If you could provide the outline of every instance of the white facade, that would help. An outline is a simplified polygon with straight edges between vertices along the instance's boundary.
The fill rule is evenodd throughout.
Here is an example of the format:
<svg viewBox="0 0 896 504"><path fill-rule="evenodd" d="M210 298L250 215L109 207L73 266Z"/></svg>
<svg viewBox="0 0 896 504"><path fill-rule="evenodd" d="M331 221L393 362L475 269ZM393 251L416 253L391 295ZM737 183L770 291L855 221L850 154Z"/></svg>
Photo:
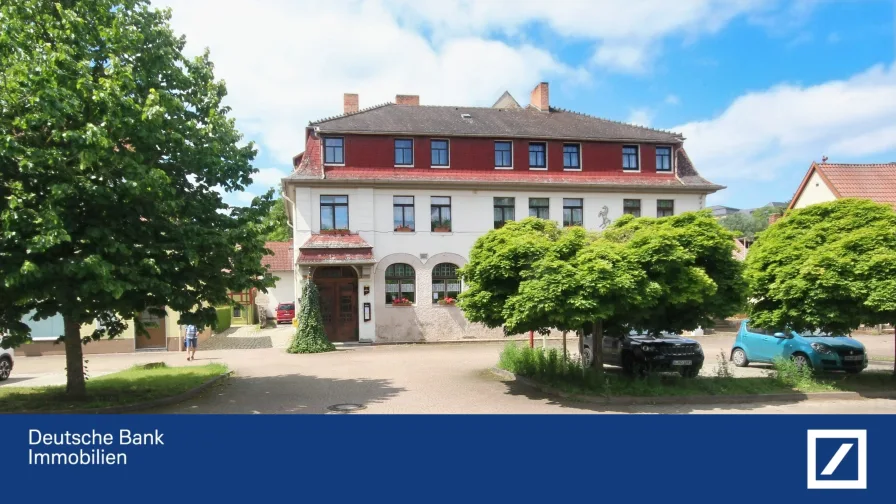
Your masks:
<svg viewBox="0 0 896 504"><path fill-rule="evenodd" d="M267 309L267 313L268 317L275 317L277 306L281 303L290 303L295 302L296 297L294 271L271 271L272 275L277 278L274 288L268 288L265 305ZM263 295L259 293L259 296Z"/></svg>
<svg viewBox="0 0 896 504"><path fill-rule="evenodd" d="M796 202L795 200L791 208L803 208L807 206L819 203L834 201L837 199L835 195L820 175L819 176L818 170L814 170L806 183L801 193L797 195Z"/></svg>
<svg viewBox="0 0 896 504"><path fill-rule="evenodd" d="M360 236L371 245L376 262L374 266L357 266L358 277L359 340L373 342L460 340L502 336L500 330L492 330L467 322L459 308L432 303L432 270L437 264L445 262L463 266L476 239L494 228L494 197L515 197L515 219L529 217L529 198L549 198L549 218L562 224L564 198L581 198L583 202L584 228L598 230L623 214L623 199L641 200L641 216L656 216L658 199L674 201L674 214L704 209L705 195L701 193L621 192L588 192L577 190L510 191L486 189L472 189L339 187L329 186L295 187L292 195L295 253L294 262L298 259L300 248L312 235L320 232L320 195L348 196L349 229ZM385 269L393 263L405 263L413 267L416 275L416 302L413 307L392 306L386 303ZM414 196L415 232L395 232L393 224L393 196ZM430 200L432 196L451 197L451 233L431 232ZM296 267L296 285L309 274L309 267ZM364 321L363 305L370 302L370 320ZM300 289L295 289L294 296L300 295ZM602 213L608 217L605 223Z"/></svg>

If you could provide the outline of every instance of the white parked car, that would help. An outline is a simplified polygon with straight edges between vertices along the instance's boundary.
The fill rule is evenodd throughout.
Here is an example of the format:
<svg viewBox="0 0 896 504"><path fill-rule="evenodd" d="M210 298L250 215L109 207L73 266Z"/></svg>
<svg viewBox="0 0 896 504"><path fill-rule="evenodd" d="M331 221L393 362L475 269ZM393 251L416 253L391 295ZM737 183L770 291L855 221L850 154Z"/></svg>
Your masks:
<svg viewBox="0 0 896 504"><path fill-rule="evenodd" d="M0 348L0 381L6 380L10 375L12 371L14 363L14 351L12 348L8 349L4 349Z"/></svg>

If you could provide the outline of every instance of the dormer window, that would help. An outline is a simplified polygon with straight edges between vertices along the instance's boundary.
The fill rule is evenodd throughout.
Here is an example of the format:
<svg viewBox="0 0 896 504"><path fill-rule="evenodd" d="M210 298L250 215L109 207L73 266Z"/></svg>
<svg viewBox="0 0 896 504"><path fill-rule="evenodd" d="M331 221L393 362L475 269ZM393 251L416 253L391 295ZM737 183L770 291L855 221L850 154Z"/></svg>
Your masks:
<svg viewBox="0 0 896 504"><path fill-rule="evenodd" d="M414 162L413 145L413 139L396 139L394 144L395 146L395 166L413 166Z"/></svg>
<svg viewBox="0 0 896 504"><path fill-rule="evenodd" d="M672 170L672 151L671 147L665 146L658 146L656 149L656 170L659 172L668 172Z"/></svg>
<svg viewBox="0 0 896 504"><path fill-rule="evenodd" d="M512 142L508 141L495 141L495 168L512 168Z"/></svg>
<svg viewBox="0 0 896 504"><path fill-rule="evenodd" d="M529 144L529 165L530 169L546 169L546 156L547 144L542 142L533 142Z"/></svg>
<svg viewBox="0 0 896 504"><path fill-rule="evenodd" d="M344 164L344 138L340 137L326 137L324 140L324 164Z"/></svg>
<svg viewBox="0 0 896 504"><path fill-rule="evenodd" d="M639 158L639 150L638 146L628 145L623 147L623 170L630 171L640 171Z"/></svg>

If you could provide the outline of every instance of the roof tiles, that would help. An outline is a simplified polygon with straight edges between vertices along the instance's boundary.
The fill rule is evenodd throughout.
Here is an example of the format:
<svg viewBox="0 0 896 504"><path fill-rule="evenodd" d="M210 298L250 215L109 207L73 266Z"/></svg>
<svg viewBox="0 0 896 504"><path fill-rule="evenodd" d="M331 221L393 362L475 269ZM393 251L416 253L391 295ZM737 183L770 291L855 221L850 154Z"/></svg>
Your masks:
<svg viewBox="0 0 896 504"><path fill-rule="evenodd" d="M262 265L267 266L270 271L291 271L294 269L293 262L293 246L291 241L287 242L266 242L264 247L272 251L272 254L266 255L262 258Z"/></svg>
<svg viewBox="0 0 896 504"><path fill-rule="evenodd" d="M872 164L846 164L822 163L814 165L836 195L840 198L855 198L868 199L880 203L889 204L896 210L896 163Z"/></svg>

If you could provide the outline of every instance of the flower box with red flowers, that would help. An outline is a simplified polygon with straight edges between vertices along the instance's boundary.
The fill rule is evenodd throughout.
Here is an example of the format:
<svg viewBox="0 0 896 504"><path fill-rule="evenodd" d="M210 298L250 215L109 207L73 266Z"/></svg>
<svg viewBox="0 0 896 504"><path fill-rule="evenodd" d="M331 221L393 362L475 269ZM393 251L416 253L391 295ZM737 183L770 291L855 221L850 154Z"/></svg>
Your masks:
<svg viewBox="0 0 896 504"><path fill-rule="evenodd" d="M456 301L456 299L451 297L446 297L438 300L438 304L441 305L455 305Z"/></svg>
<svg viewBox="0 0 896 504"><path fill-rule="evenodd" d="M409 300L405 298L394 298L392 301L392 306L412 306L412 302Z"/></svg>

